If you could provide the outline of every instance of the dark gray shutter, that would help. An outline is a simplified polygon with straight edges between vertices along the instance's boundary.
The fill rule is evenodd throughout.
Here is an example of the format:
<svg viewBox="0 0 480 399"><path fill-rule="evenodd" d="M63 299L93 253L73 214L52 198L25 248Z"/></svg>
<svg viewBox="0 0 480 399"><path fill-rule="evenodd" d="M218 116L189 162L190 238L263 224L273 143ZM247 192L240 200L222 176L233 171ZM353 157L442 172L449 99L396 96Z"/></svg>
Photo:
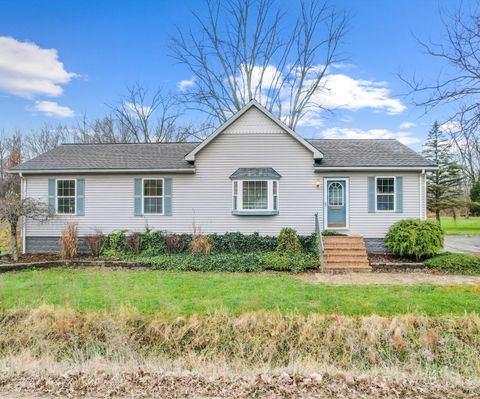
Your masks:
<svg viewBox="0 0 480 399"><path fill-rule="evenodd" d="M396 176L396 185L395 189L396 193L396 212L399 213L403 213L403 177L401 176Z"/></svg>
<svg viewBox="0 0 480 399"><path fill-rule="evenodd" d="M51 210L55 211L56 209L56 179L48 179L48 206Z"/></svg>
<svg viewBox="0 0 480 399"><path fill-rule="evenodd" d="M164 181L164 186L165 184L164 191L164 207L165 207L164 211L164 215L167 216L171 216L172 214L172 178L165 178Z"/></svg>
<svg viewBox="0 0 480 399"><path fill-rule="evenodd" d="M79 178L77 179L76 192L76 199L77 215L82 216L86 215L85 214L84 206L85 200L85 179L83 178Z"/></svg>
<svg viewBox="0 0 480 399"><path fill-rule="evenodd" d="M370 213L374 213L375 211L375 176L368 176L368 212Z"/></svg>
<svg viewBox="0 0 480 399"><path fill-rule="evenodd" d="M140 178L135 178L134 181L134 215L137 216L141 216L142 214L142 179Z"/></svg>

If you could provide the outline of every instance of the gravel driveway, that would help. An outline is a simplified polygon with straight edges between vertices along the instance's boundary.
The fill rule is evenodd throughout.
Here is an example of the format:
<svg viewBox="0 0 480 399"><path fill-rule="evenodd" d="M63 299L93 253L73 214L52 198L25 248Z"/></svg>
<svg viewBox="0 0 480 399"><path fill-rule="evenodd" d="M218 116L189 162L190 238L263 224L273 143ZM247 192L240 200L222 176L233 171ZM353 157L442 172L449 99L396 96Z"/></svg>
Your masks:
<svg viewBox="0 0 480 399"><path fill-rule="evenodd" d="M480 276L443 275L424 273L374 273L351 273L339 274L317 273L306 273L299 276L301 280L314 284L351 285L439 285L443 286L466 285L480 286Z"/></svg>
<svg viewBox="0 0 480 399"><path fill-rule="evenodd" d="M445 245L444 250L451 252L463 252L475 254L480 256L480 236L474 236L452 235L445 235Z"/></svg>

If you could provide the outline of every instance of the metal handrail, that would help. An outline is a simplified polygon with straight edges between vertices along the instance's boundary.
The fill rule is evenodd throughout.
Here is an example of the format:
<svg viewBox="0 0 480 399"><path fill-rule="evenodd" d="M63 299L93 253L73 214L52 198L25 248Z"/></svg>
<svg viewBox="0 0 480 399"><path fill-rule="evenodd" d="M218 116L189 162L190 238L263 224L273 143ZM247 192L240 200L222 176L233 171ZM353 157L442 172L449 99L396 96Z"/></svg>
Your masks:
<svg viewBox="0 0 480 399"><path fill-rule="evenodd" d="M323 266L323 262L324 248L323 240L321 231L319 223L319 220L318 213L315 213L315 229L317 237L319 248L320 256L320 260L321 266Z"/></svg>

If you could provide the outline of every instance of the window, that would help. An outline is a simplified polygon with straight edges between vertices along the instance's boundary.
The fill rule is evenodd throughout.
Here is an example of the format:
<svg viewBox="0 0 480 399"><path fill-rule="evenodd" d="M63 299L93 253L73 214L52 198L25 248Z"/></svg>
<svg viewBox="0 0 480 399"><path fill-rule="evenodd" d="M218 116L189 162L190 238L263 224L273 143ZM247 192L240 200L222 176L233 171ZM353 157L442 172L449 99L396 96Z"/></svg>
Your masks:
<svg viewBox="0 0 480 399"><path fill-rule="evenodd" d="M163 214L163 210L164 206L163 201L163 179L143 179L143 214Z"/></svg>
<svg viewBox="0 0 480 399"><path fill-rule="evenodd" d="M268 209L268 185L267 181L243 181L243 191L242 206L244 210L264 210Z"/></svg>
<svg viewBox="0 0 480 399"><path fill-rule="evenodd" d="M275 180L233 180L232 197L233 197L232 206L234 211L278 211L279 205L279 182Z"/></svg>
<svg viewBox="0 0 480 399"><path fill-rule="evenodd" d="M76 210L76 203L75 205L76 197L76 180L72 179L67 180L56 180L57 188L57 214L75 214Z"/></svg>
<svg viewBox="0 0 480 399"><path fill-rule="evenodd" d="M395 177L376 177L376 211L395 211L395 198L396 194L395 189Z"/></svg>
<svg viewBox="0 0 480 399"><path fill-rule="evenodd" d="M344 188L343 184L342 184L338 182L333 182L329 184L328 189L328 205L331 206L343 206L344 204Z"/></svg>

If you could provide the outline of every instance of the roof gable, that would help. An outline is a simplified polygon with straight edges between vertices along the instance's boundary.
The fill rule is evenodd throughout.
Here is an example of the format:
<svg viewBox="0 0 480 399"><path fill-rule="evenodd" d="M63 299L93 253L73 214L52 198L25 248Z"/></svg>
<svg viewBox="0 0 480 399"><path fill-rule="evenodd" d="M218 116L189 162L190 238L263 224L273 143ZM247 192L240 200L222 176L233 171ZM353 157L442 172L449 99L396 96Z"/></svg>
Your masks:
<svg viewBox="0 0 480 399"><path fill-rule="evenodd" d="M204 141L185 156L186 161L193 162L197 153L201 151L205 147L224 131L231 126L244 114L253 107L255 107L288 134L292 136L296 140L310 151L311 151L314 159L320 159L324 156L319 149L304 139L277 118L255 100L251 100L245 106L207 137Z"/></svg>

